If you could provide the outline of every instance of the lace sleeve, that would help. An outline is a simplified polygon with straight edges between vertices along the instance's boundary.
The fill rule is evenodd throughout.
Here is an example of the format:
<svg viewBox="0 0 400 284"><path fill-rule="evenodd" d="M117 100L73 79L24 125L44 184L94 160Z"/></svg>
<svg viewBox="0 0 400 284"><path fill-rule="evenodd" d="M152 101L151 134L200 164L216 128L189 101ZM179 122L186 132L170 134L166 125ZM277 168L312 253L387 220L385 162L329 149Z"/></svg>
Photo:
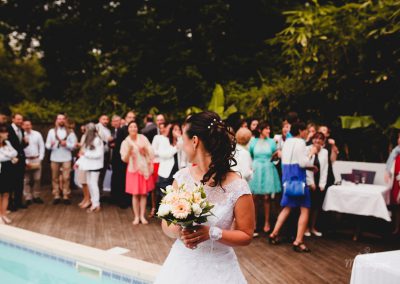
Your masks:
<svg viewBox="0 0 400 284"><path fill-rule="evenodd" d="M246 180L245 179L241 179L237 181L235 185L232 189L232 193L231 198L232 203L235 204L240 197L244 195L251 194L251 192L248 184Z"/></svg>

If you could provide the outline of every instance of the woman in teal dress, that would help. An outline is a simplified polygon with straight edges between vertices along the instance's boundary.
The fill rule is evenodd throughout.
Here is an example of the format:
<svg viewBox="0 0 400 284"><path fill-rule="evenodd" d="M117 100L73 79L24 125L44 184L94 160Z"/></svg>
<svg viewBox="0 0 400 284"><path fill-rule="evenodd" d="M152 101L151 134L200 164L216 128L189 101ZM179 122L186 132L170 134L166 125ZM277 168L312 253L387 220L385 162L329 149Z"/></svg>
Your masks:
<svg viewBox="0 0 400 284"><path fill-rule="evenodd" d="M270 126L265 122L263 122L258 125L257 137L252 139L250 142L249 150L253 160L253 177L249 183L254 199L256 209L260 199L263 199L265 217L264 232L270 232L270 227L269 217L270 215L270 203L271 195L281 192L281 185L278 173L275 165L271 162L271 158L277 154L277 148L275 140L269 137L270 135Z"/></svg>

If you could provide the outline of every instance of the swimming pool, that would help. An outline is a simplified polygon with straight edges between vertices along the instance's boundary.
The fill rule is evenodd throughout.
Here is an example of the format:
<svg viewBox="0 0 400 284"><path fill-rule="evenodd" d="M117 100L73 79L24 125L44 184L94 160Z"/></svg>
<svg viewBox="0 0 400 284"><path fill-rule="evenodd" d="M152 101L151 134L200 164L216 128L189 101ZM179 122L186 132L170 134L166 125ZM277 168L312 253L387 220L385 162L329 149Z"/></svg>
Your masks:
<svg viewBox="0 0 400 284"><path fill-rule="evenodd" d="M85 273L77 271L74 260L69 260L63 259L36 251L32 250L16 245L0 241L0 282L6 284L6 283L15 284L38 283L44 284L51 283L63 283L80 284L86 283L90 284L98 283L111 284L122 283L114 279L105 277L99 273L98 276L94 273L87 272Z"/></svg>
<svg viewBox="0 0 400 284"><path fill-rule="evenodd" d="M62 283L69 284L94 284L98 283L107 284L128 283L143 284L151 283L159 269L158 265L147 263L121 255L113 255L104 251L31 232L10 226L0 225L0 283L9 284L23 284L27 283L54 284Z"/></svg>

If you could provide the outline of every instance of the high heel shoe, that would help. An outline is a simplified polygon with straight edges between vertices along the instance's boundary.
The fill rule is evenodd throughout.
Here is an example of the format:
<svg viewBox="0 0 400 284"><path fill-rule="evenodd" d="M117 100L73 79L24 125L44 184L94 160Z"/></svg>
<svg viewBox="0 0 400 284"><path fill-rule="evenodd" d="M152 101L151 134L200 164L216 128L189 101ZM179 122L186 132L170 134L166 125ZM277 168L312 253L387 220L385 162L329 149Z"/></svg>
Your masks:
<svg viewBox="0 0 400 284"><path fill-rule="evenodd" d="M139 218L136 219L136 217L132 223L134 226L138 225L140 222Z"/></svg>
<svg viewBox="0 0 400 284"><path fill-rule="evenodd" d="M302 253L310 253L311 251L304 243L301 243L297 244L293 244L293 249L295 252Z"/></svg>
<svg viewBox="0 0 400 284"><path fill-rule="evenodd" d="M147 225L149 222L144 218L140 218L140 222L144 225Z"/></svg>
<svg viewBox="0 0 400 284"><path fill-rule="evenodd" d="M279 240L277 235L270 234L268 239L269 243L273 245L277 245L280 244L280 240Z"/></svg>

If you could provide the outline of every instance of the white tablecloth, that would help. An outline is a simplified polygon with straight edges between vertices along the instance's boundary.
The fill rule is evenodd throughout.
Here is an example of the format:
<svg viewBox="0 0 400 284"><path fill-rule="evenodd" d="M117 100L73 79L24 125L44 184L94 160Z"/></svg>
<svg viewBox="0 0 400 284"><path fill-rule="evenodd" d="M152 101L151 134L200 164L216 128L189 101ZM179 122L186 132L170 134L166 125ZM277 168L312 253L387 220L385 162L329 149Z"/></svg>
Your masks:
<svg viewBox="0 0 400 284"><path fill-rule="evenodd" d="M367 216L372 216L383 219L389 222L391 221L391 217L386 205L389 203L390 197L390 188L382 185L358 184L344 184L340 185L334 185L328 188L323 205L323 210L328 211L334 211L351 214Z"/></svg>
<svg viewBox="0 0 400 284"><path fill-rule="evenodd" d="M358 255L355 259L353 265L352 271L351 280L350 284L396 284L400 283L400 250L396 250L398 251L393 251L378 253Z"/></svg>

